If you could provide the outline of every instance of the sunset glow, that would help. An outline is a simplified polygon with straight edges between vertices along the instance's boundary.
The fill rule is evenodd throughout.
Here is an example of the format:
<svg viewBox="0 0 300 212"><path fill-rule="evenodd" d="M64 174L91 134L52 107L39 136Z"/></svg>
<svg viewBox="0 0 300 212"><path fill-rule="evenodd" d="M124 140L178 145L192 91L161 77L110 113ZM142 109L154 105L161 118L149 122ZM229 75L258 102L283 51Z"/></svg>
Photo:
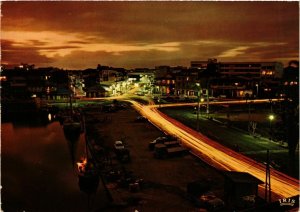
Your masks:
<svg viewBox="0 0 300 212"><path fill-rule="evenodd" d="M87 68L102 64L127 68L144 67L153 67L157 65L188 66L190 61L197 60L207 60L207 58L216 58L220 61L276 61L286 63L290 60L298 58L299 40L299 14L297 2L157 2L2 2L2 11L1 47L2 55L2 64L9 64L32 63L38 66L54 66L64 68Z"/></svg>

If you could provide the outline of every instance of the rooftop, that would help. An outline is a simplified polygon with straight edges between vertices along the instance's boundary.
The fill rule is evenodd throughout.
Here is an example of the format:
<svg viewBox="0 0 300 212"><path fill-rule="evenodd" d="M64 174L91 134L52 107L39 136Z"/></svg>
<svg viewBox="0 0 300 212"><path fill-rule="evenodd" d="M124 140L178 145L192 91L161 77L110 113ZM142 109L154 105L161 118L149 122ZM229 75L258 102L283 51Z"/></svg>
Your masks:
<svg viewBox="0 0 300 212"><path fill-rule="evenodd" d="M225 177L226 178L230 180L235 183L248 183L263 184L264 182L262 181L250 174L245 172L225 171L224 173L223 173Z"/></svg>

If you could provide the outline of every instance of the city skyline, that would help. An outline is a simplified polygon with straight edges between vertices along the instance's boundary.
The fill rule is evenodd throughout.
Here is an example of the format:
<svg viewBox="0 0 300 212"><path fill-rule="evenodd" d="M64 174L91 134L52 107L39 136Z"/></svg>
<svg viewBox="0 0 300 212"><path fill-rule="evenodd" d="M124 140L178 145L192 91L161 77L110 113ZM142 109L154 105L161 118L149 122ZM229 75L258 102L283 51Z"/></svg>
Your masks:
<svg viewBox="0 0 300 212"><path fill-rule="evenodd" d="M2 21L1 40L2 64L32 63L39 67L46 66L52 66L69 69L77 69L92 68L99 64L128 68L146 67L150 68L156 65L188 66L191 60L206 60L210 58L216 58L220 61L277 61L286 64L291 60L299 60L299 2L2 2Z"/></svg>

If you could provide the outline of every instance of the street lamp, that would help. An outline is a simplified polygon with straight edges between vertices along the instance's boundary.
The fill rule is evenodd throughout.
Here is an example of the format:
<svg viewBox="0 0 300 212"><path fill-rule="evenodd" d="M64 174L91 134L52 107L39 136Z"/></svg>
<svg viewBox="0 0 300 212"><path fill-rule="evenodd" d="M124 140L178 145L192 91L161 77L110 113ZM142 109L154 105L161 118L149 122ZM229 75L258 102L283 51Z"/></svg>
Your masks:
<svg viewBox="0 0 300 212"><path fill-rule="evenodd" d="M196 85L198 88L198 95L197 104L198 102L197 109L197 131L199 131L199 122L200 108L200 104L201 92L202 88L201 90L201 84L200 83L196 83Z"/></svg>
<svg viewBox="0 0 300 212"><path fill-rule="evenodd" d="M209 91L207 87L207 103L206 110L207 118L209 118Z"/></svg>
<svg viewBox="0 0 300 212"><path fill-rule="evenodd" d="M259 86L258 88L259 84L257 83L255 84L256 88L256 98L258 98L258 92Z"/></svg>
<svg viewBox="0 0 300 212"><path fill-rule="evenodd" d="M272 114L270 114L268 118L269 118L270 124L270 140L272 141L273 132L271 131L273 131L272 128L272 122L275 118L276 117Z"/></svg>
<svg viewBox="0 0 300 212"><path fill-rule="evenodd" d="M270 109L272 115L273 111L272 104L273 104L272 99L269 99L270 105Z"/></svg>

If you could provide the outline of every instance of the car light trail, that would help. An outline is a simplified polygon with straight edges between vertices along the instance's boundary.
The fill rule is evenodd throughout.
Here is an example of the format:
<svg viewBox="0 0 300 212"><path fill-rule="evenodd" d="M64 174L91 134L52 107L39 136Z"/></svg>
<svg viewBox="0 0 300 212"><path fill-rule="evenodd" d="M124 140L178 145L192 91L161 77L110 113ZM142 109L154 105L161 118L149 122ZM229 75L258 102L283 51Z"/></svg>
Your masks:
<svg viewBox="0 0 300 212"><path fill-rule="evenodd" d="M210 100L209 105L215 105L232 104L252 104L269 103L270 101L270 99L258 99L254 100L237 100L219 101L211 101ZM169 107L186 106L195 106L199 103L196 102L194 103L174 103L168 104L152 105L152 107ZM272 102L278 102L283 101L283 99L272 99ZM207 102L200 102L200 105L207 105Z"/></svg>
<svg viewBox="0 0 300 212"><path fill-rule="evenodd" d="M129 101L134 105L132 106L155 125L159 128L166 132L179 138L186 147L190 148L192 152L210 164L219 169L234 171L247 172L264 182L265 180L265 165L257 162L251 159L228 148L223 146L209 138L197 132L177 121L158 111L156 107L142 105L134 101ZM271 185L273 194L276 194L280 198L284 198L299 195L299 180L293 178L278 171L271 169ZM260 189L264 189L261 185Z"/></svg>

